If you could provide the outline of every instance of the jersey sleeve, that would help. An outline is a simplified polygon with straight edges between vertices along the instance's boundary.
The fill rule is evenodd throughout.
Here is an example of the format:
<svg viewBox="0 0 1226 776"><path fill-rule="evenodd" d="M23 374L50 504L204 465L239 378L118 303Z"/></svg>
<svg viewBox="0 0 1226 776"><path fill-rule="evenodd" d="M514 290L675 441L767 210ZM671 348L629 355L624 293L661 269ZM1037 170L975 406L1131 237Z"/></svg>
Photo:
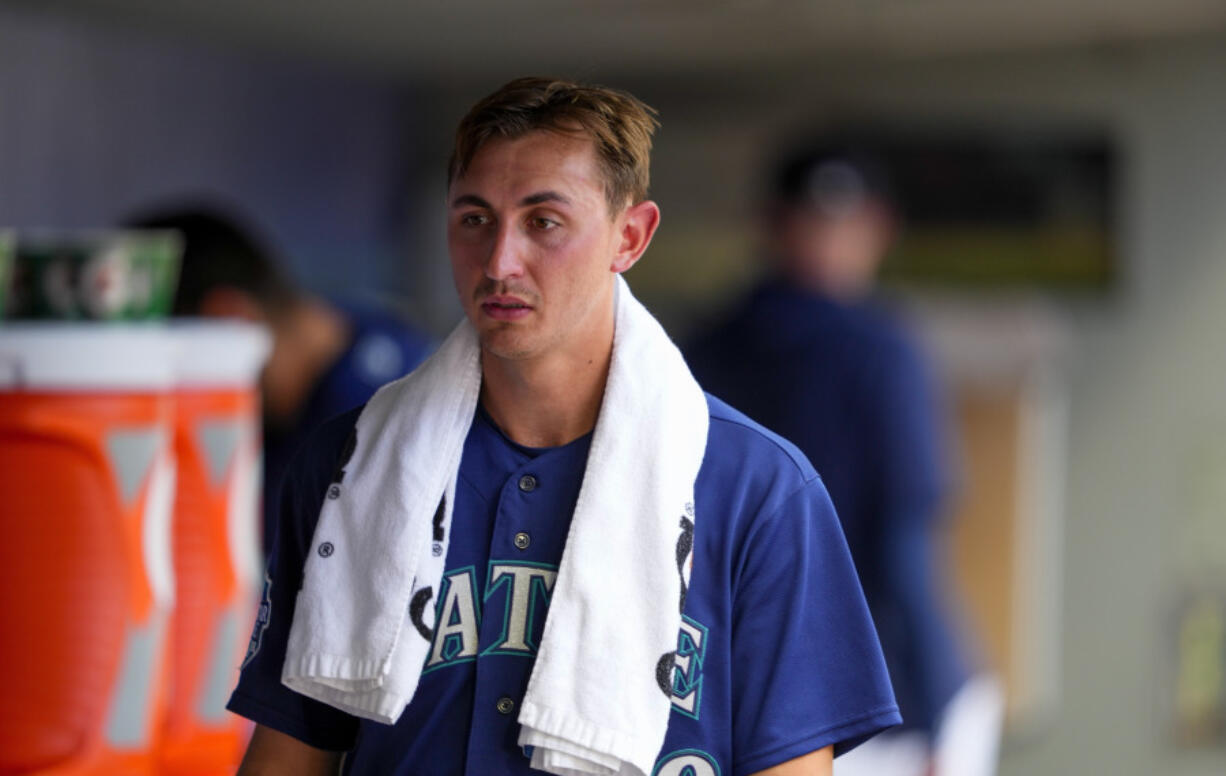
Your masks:
<svg viewBox="0 0 1226 776"><path fill-rule="evenodd" d="M283 482L278 523L266 570L263 596L237 686L227 705L228 709L257 723L277 730L318 748L339 751L350 749L356 740L358 721L355 717L290 690L280 682L297 593L301 585L305 551L310 545L321 504L347 432L334 420L312 436L291 464Z"/></svg>
<svg viewBox="0 0 1226 776"><path fill-rule="evenodd" d="M747 775L833 744L837 757L883 729L901 723L882 653L837 517L821 480L815 477L786 499L778 509L762 517L750 528L741 551L740 572L736 583L732 634L735 773Z"/></svg>

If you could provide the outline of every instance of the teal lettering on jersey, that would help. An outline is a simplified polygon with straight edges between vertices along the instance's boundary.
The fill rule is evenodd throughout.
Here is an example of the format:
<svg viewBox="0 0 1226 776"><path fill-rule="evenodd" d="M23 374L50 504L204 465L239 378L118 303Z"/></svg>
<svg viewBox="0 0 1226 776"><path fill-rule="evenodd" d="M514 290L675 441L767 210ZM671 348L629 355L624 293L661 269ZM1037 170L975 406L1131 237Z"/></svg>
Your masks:
<svg viewBox="0 0 1226 776"><path fill-rule="evenodd" d="M436 609L435 626L431 648L423 673L448 665L475 659L478 653L480 622L480 610L475 594L476 588L475 569L469 566L445 574L441 586L441 591Z"/></svg>
<svg viewBox="0 0 1226 776"><path fill-rule="evenodd" d="M537 648L532 635L548 608L549 598L557 574L556 567L522 562L491 561L488 566L484 595L481 595L474 567L464 567L445 574L436 606L435 629L423 673L475 659L487 654L504 654L533 657ZM479 650L483 607L490 605L490 599L501 593L504 597L501 636L483 650Z"/></svg>
<svg viewBox="0 0 1226 776"><path fill-rule="evenodd" d="M702 672L707 640L708 629L690 617L683 615L678 637L678 647L674 664L673 689L672 705L676 712L699 720L701 706Z"/></svg>
<svg viewBox="0 0 1226 776"><path fill-rule="evenodd" d="M493 654L533 657L538 647L533 636L546 613L557 574L556 567L544 564L509 561L491 561L488 565L484 594L480 596L475 570L471 565L444 574L436 609L434 636L422 674ZM678 636L678 646L674 664L672 705L675 711L697 720L700 713L707 628L688 616L683 616ZM502 594L502 626L500 636L484 649L479 648L483 608L499 605L495 599Z"/></svg>
<svg viewBox="0 0 1226 776"><path fill-rule="evenodd" d="M532 638L537 620L537 612L547 611L550 596L557 574L556 567L538 563L490 561L488 571L485 599L487 605L491 596L501 589L506 589L502 635L496 642L482 651L481 655L500 654L535 655L537 647Z"/></svg>

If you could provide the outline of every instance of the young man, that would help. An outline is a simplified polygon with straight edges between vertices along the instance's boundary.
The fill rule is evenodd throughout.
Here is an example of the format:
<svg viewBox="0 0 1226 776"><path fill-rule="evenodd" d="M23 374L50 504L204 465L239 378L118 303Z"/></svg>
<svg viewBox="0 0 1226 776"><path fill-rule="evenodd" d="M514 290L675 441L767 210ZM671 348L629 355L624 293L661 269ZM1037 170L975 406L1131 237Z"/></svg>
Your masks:
<svg viewBox="0 0 1226 776"><path fill-rule="evenodd" d="M342 759L345 773L440 774L618 773L660 776L723 774L829 774L832 757L899 721L880 651L836 517L821 481L797 449L699 390L675 349L619 278L645 251L660 221L659 208L647 198L650 139L655 123L645 105L621 92L544 79L518 79L478 103L459 125L450 171L448 239L454 278L467 317L437 353L410 377L382 389L366 408L325 424L289 472L265 601L231 709L258 722L241 773L333 773ZM458 438L441 418L459 411Z"/></svg>

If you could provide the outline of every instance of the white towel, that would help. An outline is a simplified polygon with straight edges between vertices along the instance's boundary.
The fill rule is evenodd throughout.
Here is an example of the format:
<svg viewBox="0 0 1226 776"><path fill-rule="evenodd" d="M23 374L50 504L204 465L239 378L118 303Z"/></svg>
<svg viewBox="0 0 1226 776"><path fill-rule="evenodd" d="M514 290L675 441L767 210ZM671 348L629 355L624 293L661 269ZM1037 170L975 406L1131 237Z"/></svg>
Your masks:
<svg viewBox="0 0 1226 776"><path fill-rule="evenodd" d="M612 362L541 643L518 719L521 724L520 745L533 746L532 767L558 774L649 774L663 742L669 717L671 668L688 581L694 523L693 488L705 450L708 422L706 400L674 344L618 277ZM434 626L434 594L439 588L447 550L458 466L480 390L480 345L467 320L457 327L434 356L410 375L379 390L358 417L354 448L321 512L298 597L282 679L291 689L360 716L393 724L414 694Z"/></svg>

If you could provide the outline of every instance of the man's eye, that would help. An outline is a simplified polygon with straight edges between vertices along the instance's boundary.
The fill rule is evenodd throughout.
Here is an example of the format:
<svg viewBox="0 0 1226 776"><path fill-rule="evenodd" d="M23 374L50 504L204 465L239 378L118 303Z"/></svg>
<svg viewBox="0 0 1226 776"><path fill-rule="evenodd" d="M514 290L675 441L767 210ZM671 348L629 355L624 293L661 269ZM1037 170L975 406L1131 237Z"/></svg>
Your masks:
<svg viewBox="0 0 1226 776"><path fill-rule="evenodd" d="M489 220L485 215L474 213L469 213L461 217L461 223L465 226L475 227L485 225Z"/></svg>
<svg viewBox="0 0 1226 776"><path fill-rule="evenodd" d="M533 228L544 231L555 228L559 225L558 222L548 218L539 216L530 219L530 224Z"/></svg>

